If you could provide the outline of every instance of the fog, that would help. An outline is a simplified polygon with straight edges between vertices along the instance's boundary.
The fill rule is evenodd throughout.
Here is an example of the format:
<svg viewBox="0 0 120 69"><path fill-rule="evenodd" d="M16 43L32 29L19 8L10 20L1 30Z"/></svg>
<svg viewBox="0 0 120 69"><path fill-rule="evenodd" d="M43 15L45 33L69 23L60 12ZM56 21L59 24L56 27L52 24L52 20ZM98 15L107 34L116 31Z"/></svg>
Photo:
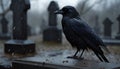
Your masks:
<svg viewBox="0 0 120 69"><path fill-rule="evenodd" d="M98 13L100 18L99 20L100 26L103 27L102 24L101 26L103 20L105 19L103 18L109 17L115 24L112 26L115 27L117 29L118 23L116 20L116 17L120 14L119 12L120 6L119 8L120 0L87 0L86 6L83 11L84 12L85 14L81 17L91 17L91 15L95 13L96 14L98 15ZM47 9L49 8L47 8L51 0L30 0L31 6L31 7L28 11L28 23L31 27L32 29L32 33L38 34L44 29L45 29L46 26L47 28L48 20L48 14ZM56 1L58 3L60 8L64 7L62 6L70 5L76 7L76 9L78 9L78 13L80 10L78 8L82 6L77 5L80 3L82 3L83 0L53 0ZM0 0L0 1L4 1L2 2L0 2L2 4L3 2L4 8L5 9L7 9L9 6L11 2L9 1L11 0ZM6 15L6 17L10 23L9 24L10 27L12 24L12 17L11 19L12 15L11 16L12 12L8 12ZM61 16L57 16L60 17L58 21L58 27L62 28L61 27L60 21L61 17ZM85 10L90 7L92 6L92 8L90 8L90 9L86 14L84 11ZM4 12L3 11L1 6L0 9L0 13ZM113 33L114 36L117 32L117 30ZM86 18L86 22L88 20L88 21L92 19L87 19ZM94 23L91 23L92 26L94 26Z"/></svg>

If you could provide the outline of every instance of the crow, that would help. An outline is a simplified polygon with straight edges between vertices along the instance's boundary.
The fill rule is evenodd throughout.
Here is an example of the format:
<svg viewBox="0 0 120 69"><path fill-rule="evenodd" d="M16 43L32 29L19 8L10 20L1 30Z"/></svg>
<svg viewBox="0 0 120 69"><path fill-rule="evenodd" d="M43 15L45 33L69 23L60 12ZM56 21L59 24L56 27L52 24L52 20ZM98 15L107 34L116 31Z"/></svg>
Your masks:
<svg viewBox="0 0 120 69"><path fill-rule="evenodd" d="M82 49L82 52L80 56L78 57L82 59L83 52L86 50L91 49L99 59L100 61L105 62L109 62L107 58L105 57L103 52L101 48L101 47L106 50L108 50L106 47L106 46L103 42L101 38L97 35L89 25L82 19L81 18L79 14L73 6L64 6L62 9L55 11L55 14L62 14L63 16L61 23L62 21L62 25L63 31L67 40L68 40L72 47L76 48L77 50L73 56L67 57L70 58L75 58L79 56L77 56L78 52L80 52Z"/></svg>

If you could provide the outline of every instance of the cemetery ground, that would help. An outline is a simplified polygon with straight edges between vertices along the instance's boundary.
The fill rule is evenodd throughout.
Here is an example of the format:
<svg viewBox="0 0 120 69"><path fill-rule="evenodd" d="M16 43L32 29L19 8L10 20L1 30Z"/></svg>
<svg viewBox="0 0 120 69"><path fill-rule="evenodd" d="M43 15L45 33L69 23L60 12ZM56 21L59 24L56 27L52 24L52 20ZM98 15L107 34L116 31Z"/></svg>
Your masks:
<svg viewBox="0 0 120 69"><path fill-rule="evenodd" d="M76 50L71 47L71 46L63 36L62 43L62 44L53 43L47 42L42 42L42 36L40 35L37 36L33 36L28 38L29 39L35 41L36 45L36 53L34 55L30 55L24 56L19 55L19 58L18 55L14 55L14 53L12 56L6 55L4 53L4 47L3 45L5 41L4 40L0 40L0 65L11 66L11 62L15 60L24 60L29 61L29 60L33 62L34 62L34 61L38 63L40 62L60 64L64 66L64 65L68 65L67 66L72 68L76 67L80 67L84 69L84 68L86 69L88 66L88 69L91 68L95 67L99 67L99 69L114 69L116 67L120 67L120 46L108 46L109 49L111 53L110 54L106 52L105 51L105 56L107 57L110 62L111 63L103 63L99 61L99 60L92 51L88 50L90 51L85 51L84 56L83 54L84 60L77 60L78 63L76 65L76 59L75 61L72 59L68 59L65 57L73 55ZM97 63L97 64L99 66L93 65Z"/></svg>

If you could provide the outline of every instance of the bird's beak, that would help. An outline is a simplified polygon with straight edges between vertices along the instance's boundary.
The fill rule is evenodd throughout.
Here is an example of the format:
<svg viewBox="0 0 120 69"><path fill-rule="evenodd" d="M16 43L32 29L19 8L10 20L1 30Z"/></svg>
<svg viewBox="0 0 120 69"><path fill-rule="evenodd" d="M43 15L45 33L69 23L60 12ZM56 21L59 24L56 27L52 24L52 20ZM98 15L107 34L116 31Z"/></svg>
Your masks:
<svg viewBox="0 0 120 69"><path fill-rule="evenodd" d="M63 14L63 11L62 10L58 10L53 13L57 14Z"/></svg>

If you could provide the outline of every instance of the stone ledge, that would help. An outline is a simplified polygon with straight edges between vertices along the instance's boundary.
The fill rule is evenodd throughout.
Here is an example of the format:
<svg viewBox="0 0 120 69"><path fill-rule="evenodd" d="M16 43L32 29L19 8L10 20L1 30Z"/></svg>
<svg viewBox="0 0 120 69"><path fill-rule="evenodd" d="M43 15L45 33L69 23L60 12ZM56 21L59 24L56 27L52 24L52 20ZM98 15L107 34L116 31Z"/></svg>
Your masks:
<svg viewBox="0 0 120 69"><path fill-rule="evenodd" d="M6 42L4 46L6 46L4 48L4 52L7 54L13 55L17 54L24 55L32 53L35 53L35 43L29 40L10 40Z"/></svg>
<svg viewBox="0 0 120 69"><path fill-rule="evenodd" d="M114 45L112 46L117 45L119 46L120 44L120 40L114 39L103 39L103 42L107 45Z"/></svg>
<svg viewBox="0 0 120 69"><path fill-rule="evenodd" d="M13 69L41 69L39 68L46 69L110 69L115 68L120 66L120 64L111 63L99 62L92 60L84 60L70 59L66 59L68 58L57 56L59 57L32 57L16 60L15 59L12 63Z"/></svg>

